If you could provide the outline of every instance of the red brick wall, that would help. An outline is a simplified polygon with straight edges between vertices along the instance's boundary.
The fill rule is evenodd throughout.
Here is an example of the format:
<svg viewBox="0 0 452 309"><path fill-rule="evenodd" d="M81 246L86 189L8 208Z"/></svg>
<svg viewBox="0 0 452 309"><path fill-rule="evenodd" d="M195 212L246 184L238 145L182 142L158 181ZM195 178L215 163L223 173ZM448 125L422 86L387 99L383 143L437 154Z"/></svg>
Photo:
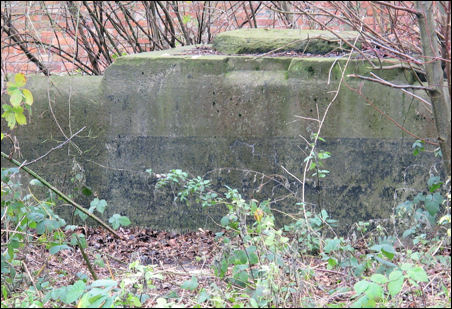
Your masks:
<svg viewBox="0 0 452 309"><path fill-rule="evenodd" d="M2 15L6 5L12 13L12 20L14 24L24 37L31 35L44 43L58 45L70 54L75 54L75 40L65 33L66 22L65 16L66 12L64 3L57 1L44 1L46 10L39 1L11 1L10 4L2 4ZM237 2L229 1L215 1L210 5L215 8L212 12L211 33L210 42L217 33L238 28L247 20L247 16L250 12L250 1ZM2 71L9 73L19 72L30 73L40 72L37 66L27 58L23 51L2 31ZM33 55L45 65L51 73L58 73L72 71L75 67L69 60L64 60L45 46L41 46L25 42L26 47L30 49ZM262 1L251 1L254 10L260 7L255 17L257 27L288 28L287 18L278 12L266 6L272 6L271 2ZM376 14L377 10L373 4L367 1L359 2L353 3L366 24L376 31L381 31L381 27L388 23L384 19L384 14ZM180 2L179 10L182 16L191 16L192 20L186 24L187 28L197 29L193 20L202 12L203 2ZM320 29L319 25L302 14L294 14L289 18L292 18L296 28L305 29ZM132 6L136 19L142 27L147 27L147 25L142 2L121 1ZM350 27L329 16L314 15L330 28L336 30L350 30ZM322 9L334 13L336 8L328 2L315 2L315 7L308 8L309 12L323 14ZM153 50L152 44L147 37L142 36L138 38L138 42L144 44L147 50ZM111 35L118 39L118 33L111 24L107 22L106 27ZM303 2L293 1L292 10L296 10L307 5ZM88 55L79 50L77 57L88 63ZM129 53L134 52L129 45L122 46L120 50ZM118 9L118 18L125 24L123 15ZM175 12L170 10L171 18L177 23ZM55 22L53 28L46 14L50 15ZM203 43L210 43L206 34L204 34ZM246 28L254 26L253 22L242 25ZM86 10L83 6L80 13L87 14ZM179 29L178 33L182 38L182 34Z"/></svg>

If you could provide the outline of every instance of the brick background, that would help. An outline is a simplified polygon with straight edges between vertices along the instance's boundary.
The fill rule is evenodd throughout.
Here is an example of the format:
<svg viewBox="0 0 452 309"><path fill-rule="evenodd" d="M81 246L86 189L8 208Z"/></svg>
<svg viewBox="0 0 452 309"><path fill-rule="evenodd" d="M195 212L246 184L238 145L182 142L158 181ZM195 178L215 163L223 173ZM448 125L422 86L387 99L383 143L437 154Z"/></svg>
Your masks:
<svg viewBox="0 0 452 309"><path fill-rule="evenodd" d="M68 11L64 2L56 1L10 1L6 4L2 3L2 14L6 7L12 14L12 21L24 38L36 38L44 44L25 43L25 46L31 50L32 54L46 66L52 74L67 72L73 70L77 67L71 63L71 56L75 55L86 64L90 65L86 51L76 48L76 41L67 34L68 28L66 21L68 16ZM251 9L258 10L255 17L257 27L280 28L289 28L288 19L292 19L294 23L293 28L304 29L321 29L319 25L302 14L284 15L272 9L272 2L268 1L185 1L179 3L180 16L191 16L191 20L185 26L194 33L197 28L196 17L201 16L205 2L210 4L211 11L210 36L207 32L203 32L202 43L210 43L217 33L233 29L254 27L254 18L250 22L246 22ZM34 73L39 72L38 67L28 59L22 50L2 31L1 35L2 45L2 73ZM389 23L385 18L384 12L379 12L370 1L355 1L350 3L365 23L378 33ZM336 9L333 4L325 1L314 3L317 8L311 7L300 1L291 1L291 10L308 7L309 13L317 13L316 17L331 29L338 30L351 30L349 26L324 14L323 9L334 14ZM148 28L147 19L142 2L120 1L134 12L133 16L144 29ZM105 21L105 26L109 34L119 42L118 47L121 52L134 53L134 47L127 43L119 36L117 31L109 21ZM139 31L137 40L144 48L143 52L157 49L148 38ZM66 61L45 44L50 44L57 46L68 53ZM127 26L123 13L117 9L115 19L121 21L122 25ZM177 26L177 19L174 11L169 9L172 20ZM83 17L88 17L88 12L82 5L80 11ZM180 29L176 29L177 36L184 37ZM110 63L100 63L101 71ZM407 24L414 24L405 16ZM55 22L53 28L48 16ZM87 41L93 42L92 38L87 35ZM89 29L95 31L92 22ZM80 6L80 1L75 3ZM83 30L87 33L88 29Z"/></svg>

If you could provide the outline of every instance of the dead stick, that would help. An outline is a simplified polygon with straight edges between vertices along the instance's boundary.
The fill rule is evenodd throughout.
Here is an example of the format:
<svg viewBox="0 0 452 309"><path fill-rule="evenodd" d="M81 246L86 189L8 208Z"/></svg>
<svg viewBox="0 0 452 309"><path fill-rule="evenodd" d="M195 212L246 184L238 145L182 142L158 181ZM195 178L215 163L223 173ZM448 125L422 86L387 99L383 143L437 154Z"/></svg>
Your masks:
<svg viewBox="0 0 452 309"><path fill-rule="evenodd" d="M89 270L94 280L98 280L98 278L90 262L88 257L83 248L83 246L77 234L75 234L76 239L83 258L84 259Z"/></svg>
<svg viewBox="0 0 452 309"><path fill-rule="evenodd" d="M27 274L33 286L37 292L40 297L42 297L43 296L41 291L38 290L32 277L25 262L23 260L22 263Z"/></svg>

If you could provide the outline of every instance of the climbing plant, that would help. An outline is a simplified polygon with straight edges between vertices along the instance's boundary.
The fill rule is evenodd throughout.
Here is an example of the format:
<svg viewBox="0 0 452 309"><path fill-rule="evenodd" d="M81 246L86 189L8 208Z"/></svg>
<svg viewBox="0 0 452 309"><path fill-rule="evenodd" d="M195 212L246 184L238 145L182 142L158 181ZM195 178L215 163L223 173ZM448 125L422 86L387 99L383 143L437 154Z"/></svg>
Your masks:
<svg viewBox="0 0 452 309"><path fill-rule="evenodd" d="M19 125L24 125L27 123L25 114L24 113L24 108L26 108L31 116L32 111L31 107L33 103L33 96L30 90L23 87L26 85L26 78L23 73L19 73L14 75L14 81L7 81L7 93L10 97L9 104L4 103L2 106L3 111L2 116L7 122L8 126L11 130L15 128L17 123ZM3 132L1 134L1 140L5 136Z"/></svg>

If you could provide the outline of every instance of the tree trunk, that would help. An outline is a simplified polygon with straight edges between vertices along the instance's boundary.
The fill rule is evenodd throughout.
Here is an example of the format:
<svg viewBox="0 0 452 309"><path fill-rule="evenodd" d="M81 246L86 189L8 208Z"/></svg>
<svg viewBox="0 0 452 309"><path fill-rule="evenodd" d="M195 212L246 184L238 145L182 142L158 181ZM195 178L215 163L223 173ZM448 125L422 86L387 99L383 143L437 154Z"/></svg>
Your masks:
<svg viewBox="0 0 452 309"><path fill-rule="evenodd" d="M437 36L435 32L435 22L433 14L433 2L427 1L416 1L416 9L420 12L417 16L420 30L421 45L423 50L425 71L429 88L431 88L429 94L432 104L434 117L438 135L438 141L440 145L444 164L445 171L447 176L451 176L451 105L449 92L447 88L447 83L444 82L443 71L441 65L441 51Z"/></svg>

